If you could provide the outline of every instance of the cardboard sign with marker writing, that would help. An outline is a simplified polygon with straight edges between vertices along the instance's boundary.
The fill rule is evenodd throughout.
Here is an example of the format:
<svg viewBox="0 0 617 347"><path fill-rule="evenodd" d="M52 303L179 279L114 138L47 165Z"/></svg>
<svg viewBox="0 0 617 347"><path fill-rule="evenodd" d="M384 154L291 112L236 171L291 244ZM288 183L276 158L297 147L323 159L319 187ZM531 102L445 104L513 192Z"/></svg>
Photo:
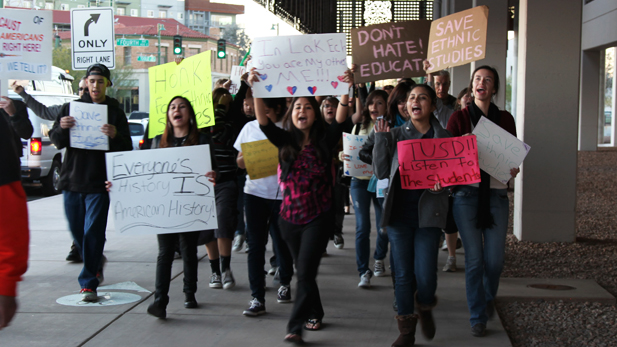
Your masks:
<svg viewBox="0 0 617 347"><path fill-rule="evenodd" d="M433 21L431 25L427 59L431 65L428 72L432 72L451 67L463 65L478 60L484 59L485 55L486 45L488 13L488 7L483 5L467 10L456 13Z"/></svg>
<svg viewBox="0 0 617 347"><path fill-rule="evenodd" d="M251 65L260 73L259 80L253 83L253 96L260 98L287 97L329 95L339 95L347 93L348 84L342 81L347 68L346 59L346 40L344 32L339 34L321 34L267 37L255 38L252 43L251 50Z"/></svg>
<svg viewBox="0 0 617 347"><path fill-rule="evenodd" d="M93 150L98 150L109 151L109 137L101 132L101 128L108 122L107 104L94 104L72 101L69 105L69 115L75 119L75 125L70 130L70 146L74 148Z"/></svg>
<svg viewBox="0 0 617 347"><path fill-rule="evenodd" d="M430 189L439 181L442 187L457 185L466 185L480 182L481 178L478 162L478 152L475 136L460 137L398 141L398 151L399 171L401 179L402 189Z"/></svg>
<svg viewBox="0 0 617 347"><path fill-rule="evenodd" d="M359 152L369 136L363 135L355 135L347 133L343 133L343 148L344 154L349 156L352 158L347 161L343 161L344 169L344 175L347 176L358 177L373 176L373 170L372 166L361 161L359 157Z"/></svg>
<svg viewBox="0 0 617 347"><path fill-rule="evenodd" d="M357 70L353 76L356 83L368 82L392 78L411 77L420 77L426 74L423 70L423 62L427 56L427 46L431 21L427 20L415 20L402 22L372 25L351 30L351 35L353 52L352 53L353 61L357 66Z"/></svg>
<svg viewBox="0 0 617 347"><path fill-rule="evenodd" d="M241 145L242 153L247 172L252 180L268 177L276 174L279 161L278 156L278 148L273 145L268 139L258 141L243 143Z"/></svg>

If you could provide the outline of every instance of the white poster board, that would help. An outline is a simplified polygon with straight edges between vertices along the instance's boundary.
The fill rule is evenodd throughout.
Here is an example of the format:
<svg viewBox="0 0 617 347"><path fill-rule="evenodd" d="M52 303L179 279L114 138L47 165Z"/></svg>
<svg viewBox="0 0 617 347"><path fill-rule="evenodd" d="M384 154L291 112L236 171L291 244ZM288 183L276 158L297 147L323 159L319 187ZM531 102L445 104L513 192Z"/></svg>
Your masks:
<svg viewBox="0 0 617 347"><path fill-rule="evenodd" d="M343 133L343 153L351 157L350 161L344 161L344 175L348 176L356 177L373 176L373 169L371 165L365 163L360 160L359 153L368 136L364 135L355 135L347 133Z"/></svg>
<svg viewBox="0 0 617 347"><path fill-rule="evenodd" d="M478 148L479 167L493 177L505 184L512 178L510 171L513 168L518 168L522 163L531 147L517 138L485 117L483 115L472 132L476 136Z"/></svg>
<svg viewBox="0 0 617 347"><path fill-rule="evenodd" d="M107 177L112 184L110 195L110 213L114 218L116 230L123 234L156 234L175 233L215 229L218 227L214 189L214 184L204 175L212 169L209 145L190 146L138 151L116 152L106 153Z"/></svg>
<svg viewBox="0 0 617 347"><path fill-rule="evenodd" d="M230 81L231 79L231 85L229 89L229 92L233 95L237 94L240 88L241 84L241 77L246 71L246 67L244 66L240 66L234 65L232 67Z"/></svg>
<svg viewBox="0 0 617 347"><path fill-rule="evenodd" d="M346 34L340 33L338 34L319 34L288 36L263 37L254 39L251 48L251 66L256 68L261 75L259 82L255 82L253 88L253 96L261 98L311 96L324 95L339 95L347 93L348 84L341 81L347 68L346 61Z"/></svg>
<svg viewBox="0 0 617 347"><path fill-rule="evenodd" d="M101 132L101 127L108 122L107 105L99 104L94 104L79 102L70 102L69 109L69 115L75 118L75 125L70 130L70 147L77 148L95 150L109 150L109 137Z"/></svg>
<svg viewBox="0 0 617 347"><path fill-rule="evenodd" d="M13 79L36 80L51 80L52 60L52 49L54 37L52 28L53 20L52 11L35 10L0 9L0 53L0 73L3 80Z"/></svg>

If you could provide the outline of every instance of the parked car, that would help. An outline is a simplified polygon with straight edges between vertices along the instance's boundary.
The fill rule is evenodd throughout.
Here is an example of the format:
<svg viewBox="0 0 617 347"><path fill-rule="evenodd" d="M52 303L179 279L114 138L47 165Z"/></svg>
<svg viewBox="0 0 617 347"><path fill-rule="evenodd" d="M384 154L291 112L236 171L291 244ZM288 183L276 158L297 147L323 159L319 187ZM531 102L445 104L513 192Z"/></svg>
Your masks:
<svg viewBox="0 0 617 347"><path fill-rule="evenodd" d="M54 122L53 120L45 120L36 116L32 110L28 109L29 118L33 126L34 130L32 137L26 141L22 139L23 151L23 155L21 159L21 166L22 184L27 185L42 186L44 195L48 196L58 194L61 192L58 188L58 183L62 162L64 157L65 149L59 150L50 141L48 134L52 127ZM47 106L60 105L77 99L76 95L50 93L41 91L27 91L32 97ZM23 100L20 96L12 91L9 91L8 95L11 99L18 100Z"/></svg>
<svg viewBox="0 0 617 347"><path fill-rule="evenodd" d="M141 120L143 119L148 120L149 116L149 113L147 112L138 111L134 111L129 114L128 119L133 120Z"/></svg>
<svg viewBox="0 0 617 347"><path fill-rule="evenodd" d="M131 137L133 145L133 150L139 150L143 142L143 138L145 131L145 127L141 120L128 119L128 123Z"/></svg>

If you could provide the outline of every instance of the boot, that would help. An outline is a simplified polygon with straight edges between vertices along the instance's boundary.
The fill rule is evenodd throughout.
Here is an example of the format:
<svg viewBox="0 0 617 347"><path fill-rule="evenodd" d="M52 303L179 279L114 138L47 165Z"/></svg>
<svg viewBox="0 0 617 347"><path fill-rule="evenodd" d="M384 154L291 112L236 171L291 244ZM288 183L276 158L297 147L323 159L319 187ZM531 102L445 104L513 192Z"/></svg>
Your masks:
<svg viewBox="0 0 617 347"><path fill-rule="evenodd" d="M409 315L399 316L397 315L396 317L400 334L396 341L392 345L392 347L410 347L414 345L415 341L415 334L418 317L417 315Z"/></svg>
<svg viewBox="0 0 617 347"><path fill-rule="evenodd" d="M156 299L148 306L147 311L147 313L151 315L160 319L165 319L166 317L166 309L167 303L162 300L158 299Z"/></svg>
<svg viewBox="0 0 617 347"><path fill-rule="evenodd" d="M416 307L418 314L421 326L421 330L423 335L427 340L431 340L434 338L436 330L434 319L432 313L433 308L437 305L437 296L432 305L427 305L421 304L417 302L417 294L416 296Z"/></svg>

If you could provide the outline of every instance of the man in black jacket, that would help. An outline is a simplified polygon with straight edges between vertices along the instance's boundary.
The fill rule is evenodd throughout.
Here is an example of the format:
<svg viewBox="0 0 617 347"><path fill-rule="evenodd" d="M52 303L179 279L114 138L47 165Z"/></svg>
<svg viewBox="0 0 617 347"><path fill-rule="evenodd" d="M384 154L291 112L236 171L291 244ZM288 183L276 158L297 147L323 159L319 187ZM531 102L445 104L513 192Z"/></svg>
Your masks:
<svg viewBox="0 0 617 347"><path fill-rule="evenodd" d="M105 186L106 176L105 151L74 148L70 147L70 128L75 126L77 120L69 114L70 103L64 104L49 135L52 142L58 148L67 148L59 180L59 186L63 191L65 211L71 232L84 261L83 268L78 278L83 301L98 301L97 288L103 278L102 273L103 252L108 211L110 201ZM101 132L109 138L109 152L132 150L131 138L125 113L105 94L106 88L112 85L109 69L104 64L94 64L87 69L86 78L89 94L84 94L77 102L100 104L107 105L107 115L108 123L101 126Z"/></svg>

